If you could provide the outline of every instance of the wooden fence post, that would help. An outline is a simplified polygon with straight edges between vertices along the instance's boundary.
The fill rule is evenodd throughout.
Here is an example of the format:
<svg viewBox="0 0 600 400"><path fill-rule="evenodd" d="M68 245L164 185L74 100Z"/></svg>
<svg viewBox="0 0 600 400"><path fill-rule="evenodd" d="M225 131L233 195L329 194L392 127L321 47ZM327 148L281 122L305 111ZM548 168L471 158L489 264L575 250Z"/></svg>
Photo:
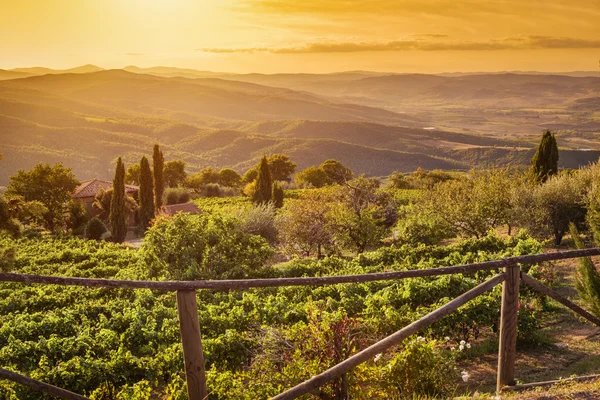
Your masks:
<svg viewBox="0 0 600 400"><path fill-rule="evenodd" d="M179 317L182 342L187 386L187 391L189 400L203 400L207 398L207 393L205 369L198 314L198 310L195 290L177 290L177 305Z"/></svg>
<svg viewBox="0 0 600 400"><path fill-rule="evenodd" d="M503 386L511 386L515 384L516 341L517 337L518 311L519 295L520 273L520 268L518 264L513 266L508 266L503 269L507 279L503 282L502 293L499 350L498 359L497 382L497 392L501 391Z"/></svg>

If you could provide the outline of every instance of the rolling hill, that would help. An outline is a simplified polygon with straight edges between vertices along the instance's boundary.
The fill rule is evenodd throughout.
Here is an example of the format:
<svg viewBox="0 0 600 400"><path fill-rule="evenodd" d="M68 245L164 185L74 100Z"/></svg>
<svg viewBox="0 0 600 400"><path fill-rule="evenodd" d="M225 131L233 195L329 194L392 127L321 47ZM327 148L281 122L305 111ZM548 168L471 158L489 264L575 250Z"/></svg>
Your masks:
<svg viewBox="0 0 600 400"><path fill-rule="evenodd" d="M148 154L156 141L162 144L167 159L184 159L190 172L207 166L232 167L242 172L255 164L263 154L287 153L301 169L334 157L358 172L370 175L386 175L396 170L408 172L420 167L428 169L467 169L476 165L527 164L533 147L531 141L504 137L476 135L431 128L429 120L421 115L402 114L379 108L337 101L330 96L254 83L209 77L202 78L168 77L136 73L120 70L106 70L93 72L45 74L0 82L0 153L4 154L0 166L0 185L7 184L8 177L20 169L29 169L38 162L61 162L73 168L80 180L95 177L110 178L115 157L123 156L127 164L138 162L142 154ZM366 81L392 78L357 72L333 75L340 85ZM564 158L567 167L599 157L596 151L574 152ZM416 81L428 80L431 85L439 85L446 77L430 76ZM173 73L159 68L156 73ZM41 71L16 71L23 74ZM328 83L332 76L322 76ZM313 79L303 75L300 80Z"/></svg>

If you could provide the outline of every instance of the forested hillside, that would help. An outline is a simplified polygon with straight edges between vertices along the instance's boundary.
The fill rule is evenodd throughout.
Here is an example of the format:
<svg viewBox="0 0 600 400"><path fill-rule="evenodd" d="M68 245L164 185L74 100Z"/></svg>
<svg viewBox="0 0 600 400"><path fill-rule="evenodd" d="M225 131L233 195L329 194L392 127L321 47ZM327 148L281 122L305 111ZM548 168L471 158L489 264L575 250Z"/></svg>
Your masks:
<svg viewBox="0 0 600 400"><path fill-rule="evenodd" d="M474 166L526 165L531 156L532 140L529 136L476 135L429 127L431 116L417 110L413 114L399 113L380 108L354 104L311 93L230 80L207 78L189 79L179 76L168 78L116 70L100 71L93 65L67 71L48 71L40 68L10 71L17 74L37 74L29 78L0 81L0 153L4 154L4 168L0 169L0 186L19 169L31 168L37 161L52 163L60 161L72 167L80 179L109 176L109 170L118 154L130 163L139 160L141 150L156 141L160 142L169 158L185 159L191 172L207 166L232 167L242 174L264 154L283 153L290 155L301 169L332 158L339 160L357 172L378 176L396 171L410 172L420 167L427 169L468 169ZM324 85L325 78L348 88L380 81L405 82L407 78L356 72L321 76L307 75L284 75L271 77L278 82L317 82ZM432 76L409 80L413 86L384 86L388 92L409 100L425 82L446 82L451 78ZM576 167L598 157L598 152L576 152L560 160L562 167ZM464 77L463 81L471 83L474 78ZM591 84L594 78L580 78ZM576 78L561 77L559 82ZM380 92L368 90L376 97Z"/></svg>

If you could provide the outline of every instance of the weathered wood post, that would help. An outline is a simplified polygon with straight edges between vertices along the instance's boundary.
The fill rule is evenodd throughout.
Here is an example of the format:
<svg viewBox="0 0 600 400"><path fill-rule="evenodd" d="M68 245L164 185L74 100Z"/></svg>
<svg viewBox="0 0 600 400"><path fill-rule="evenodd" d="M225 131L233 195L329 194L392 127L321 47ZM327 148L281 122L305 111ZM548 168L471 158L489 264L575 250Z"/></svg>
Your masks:
<svg viewBox="0 0 600 400"><path fill-rule="evenodd" d="M207 398L207 392L205 370L200 328L198 314L198 310L195 290L177 290L177 305L179 317L184 359L187 387L187 391L189 400L203 400Z"/></svg>
<svg viewBox="0 0 600 400"><path fill-rule="evenodd" d="M497 378L497 392L500 392L503 386L511 386L515 384L516 339L517 339L518 310L520 275L520 268L518 264L504 268L504 273L507 279L503 282L502 295L499 348Z"/></svg>

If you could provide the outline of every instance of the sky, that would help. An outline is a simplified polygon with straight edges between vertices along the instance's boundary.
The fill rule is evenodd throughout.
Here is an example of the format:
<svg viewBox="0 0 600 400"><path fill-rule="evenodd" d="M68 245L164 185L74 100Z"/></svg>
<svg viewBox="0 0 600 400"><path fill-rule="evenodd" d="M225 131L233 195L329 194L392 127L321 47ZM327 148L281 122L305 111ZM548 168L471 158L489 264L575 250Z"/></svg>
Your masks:
<svg viewBox="0 0 600 400"><path fill-rule="evenodd" d="M600 0L293 0L0 0L0 69L41 66L62 69L90 63L106 68L121 68L128 65L144 67L167 66L224 72L248 73L306 72L317 73L356 70L422 73L521 70L523 71L600 71Z"/></svg>

